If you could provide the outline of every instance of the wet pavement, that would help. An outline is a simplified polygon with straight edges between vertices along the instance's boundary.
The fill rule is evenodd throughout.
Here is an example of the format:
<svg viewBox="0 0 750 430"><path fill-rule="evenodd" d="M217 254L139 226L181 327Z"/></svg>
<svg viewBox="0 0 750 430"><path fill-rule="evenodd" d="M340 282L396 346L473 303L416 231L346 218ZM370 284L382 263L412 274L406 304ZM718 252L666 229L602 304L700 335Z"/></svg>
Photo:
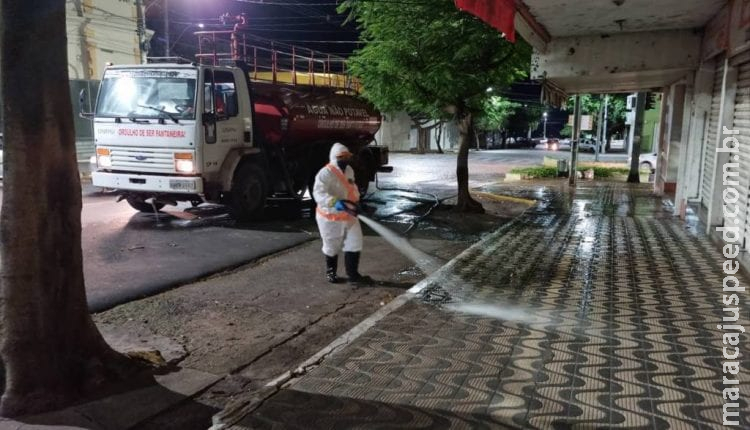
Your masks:
<svg viewBox="0 0 750 430"><path fill-rule="evenodd" d="M692 225L674 219L660 200L650 195L648 185L582 184L574 196L544 186L518 193L540 199L542 203L464 252L444 270L420 284L421 291L343 349L265 401L233 428L292 428L305 429L358 428L608 428L681 429L722 427L722 332L716 328L724 315L722 300L723 259L718 249ZM745 373L738 376L745 393L750 380L746 371L750 349L746 336L739 345ZM747 399L741 399L741 428L750 428ZM747 327L749 310L747 304L741 305L742 322Z"/></svg>

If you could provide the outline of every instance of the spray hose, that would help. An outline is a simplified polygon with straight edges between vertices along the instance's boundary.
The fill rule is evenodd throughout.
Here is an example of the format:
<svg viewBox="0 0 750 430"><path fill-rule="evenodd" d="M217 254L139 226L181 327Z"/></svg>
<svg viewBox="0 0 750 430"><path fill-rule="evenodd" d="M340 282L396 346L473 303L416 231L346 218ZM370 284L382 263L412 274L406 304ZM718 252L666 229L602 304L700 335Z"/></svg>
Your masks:
<svg viewBox="0 0 750 430"><path fill-rule="evenodd" d="M427 217L444 201L453 197L451 196L441 199L434 194L422 191L391 187L386 188L380 186L377 173L375 173L375 185L377 190L382 191L393 191L414 194L422 194L431 197L434 201L425 213L419 216L411 222L411 224L402 234L406 235L419 224L418 223ZM408 209L403 211L390 214L387 218L412 210ZM424 201L420 203L428 203Z"/></svg>
<svg viewBox="0 0 750 430"><path fill-rule="evenodd" d="M349 200L340 200L343 204L344 208L343 210L350 215L356 217L361 213L363 212L362 208L359 204Z"/></svg>

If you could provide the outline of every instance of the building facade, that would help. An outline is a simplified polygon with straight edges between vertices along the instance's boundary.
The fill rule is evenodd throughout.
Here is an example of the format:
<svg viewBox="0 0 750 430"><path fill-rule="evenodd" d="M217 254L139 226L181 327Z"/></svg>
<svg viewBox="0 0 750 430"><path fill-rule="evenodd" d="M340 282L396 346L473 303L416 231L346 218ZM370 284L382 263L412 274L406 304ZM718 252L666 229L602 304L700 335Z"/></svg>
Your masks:
<svg viewBox="0 0 750 430"><path fill-rule="evenodd" d="M715 234L720 226L736 228L740 237L742 255L746 260L750 246L750 0L662 0L656 9L653 3L639 0L620 2L522 0L516 19L517 29L535 48L531 76L544 81L550 100L577 93L635 91L661 91L663 95L657 150L658 156L655 190L673 202L675 216L685 217L690 209L698 214L708 234ZM725 206L727 187L732 188L731 205ZM726 213L726 207L736 208L737 215Z"/></svg>
<svg viewBox="0 0 750 430"><path fill-rule="evenodd" d="M94 153L93 134L93 125L90 121L80 118L77 113L81 108L87 111L92 109L97 92L100 79L107 64L137 64L142 62L149 35L143 28L141 0L67 0L66 9L68 56L68 69L70 81L70 90L73 107L79 165L82 171L88 168L88 159ZM85 90L82 107L79 99L82 90Z"/></svg>

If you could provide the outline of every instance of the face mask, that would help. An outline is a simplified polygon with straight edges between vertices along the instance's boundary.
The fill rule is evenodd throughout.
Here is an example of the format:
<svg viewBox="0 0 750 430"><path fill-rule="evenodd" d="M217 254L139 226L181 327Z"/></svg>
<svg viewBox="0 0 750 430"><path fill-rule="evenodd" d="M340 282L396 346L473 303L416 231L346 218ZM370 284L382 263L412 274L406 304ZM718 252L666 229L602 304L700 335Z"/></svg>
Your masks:
<svg viewBox="0 0 750 430"><path fill-rule="evenodd" d="M349 163L345 160L337 160L337 166L344 172Z"/></svg>

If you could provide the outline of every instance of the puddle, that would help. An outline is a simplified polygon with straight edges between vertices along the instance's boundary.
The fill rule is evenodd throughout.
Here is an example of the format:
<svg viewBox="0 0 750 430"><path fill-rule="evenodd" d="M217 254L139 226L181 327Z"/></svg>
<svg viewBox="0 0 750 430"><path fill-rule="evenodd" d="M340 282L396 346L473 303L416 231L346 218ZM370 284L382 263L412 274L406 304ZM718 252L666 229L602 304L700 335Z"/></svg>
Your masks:
<svg viewBox="0 0 750 430"><path fill-rule="evenodd" d="M405 269L393 276L395 282L409 281L422 278L426 274L416 266Z"/></svg>
<svg viewBox="0 0 750 430"><path fill-rule="evenodd" d="M445 306L445 309L458 313L490 318L505 321L518 322L527 324L538 323L547 323L552 319L538 315L538 311L520 306L498 303L494 299L492 304L476 302L450 303Z"/></svg>

